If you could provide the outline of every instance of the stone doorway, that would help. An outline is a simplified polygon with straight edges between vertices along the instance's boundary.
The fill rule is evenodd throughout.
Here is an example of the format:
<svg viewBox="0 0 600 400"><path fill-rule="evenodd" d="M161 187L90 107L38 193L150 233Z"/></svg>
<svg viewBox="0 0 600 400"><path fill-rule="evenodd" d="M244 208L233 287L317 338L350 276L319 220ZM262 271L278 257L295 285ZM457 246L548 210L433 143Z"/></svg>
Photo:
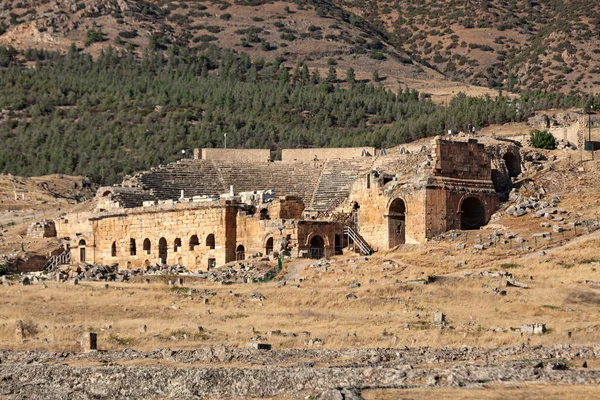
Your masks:
<svg viewBox="0 0 600 400"><path fill-rule="evenodd" d="M336 255L340 255L343 253L343 249L341 235L339 234L335 234L334 239L334 250Z"/></svg>
<svg viewBox="0 0 600 400"><path fill-rule="evenodd" d="M462 200L460 211L461 217L461 230L478 230L482 226L486 224L486 216L485 207L482 201L475 197L468 197Z"/></svg>
<svg viewBox="0 0 600 400"><path fill-rule="evenodd" d="M238 245L236 249L236 260L240 261L241 260L245 260L245 247L242 245Z"/></svg>
<svg viewBox="0 0 600 400"><path fill-rule="evenodd" d="M79 250L80 262L86 262L86 244L85 240L80 240L79 243Z"/></svg>
<svg viewBox="0 0 600 400"><path fill-rule="evenodd" d="M265 252L266 255L271 255L269 254L273 253L274 243L273 237L269 237L271 238L268 238L266 243Z"/></svg>
<svg viewBox="0 0 600 400"><path fill-rule="evenodd" d="M405 202L399 198L394 199L390 205L388 213L388 228L389 248L392 248L398 245L405 243L406 217L406 209Z"/></svg>
<svg viewBox="0 0 600 400"><path fill-rule="evenodd" d="M159 257L161 264L167 264L168 246L167 241L163 236L159 241Z"/></svg>
<svg viewBox="0 0 600 400"><path fill-rule="evenodd" d="M320 236L316 235L312 237L310 241L310 245L311 257L317 259L324 257L325 250L325 246L323 238Z"/></svg>

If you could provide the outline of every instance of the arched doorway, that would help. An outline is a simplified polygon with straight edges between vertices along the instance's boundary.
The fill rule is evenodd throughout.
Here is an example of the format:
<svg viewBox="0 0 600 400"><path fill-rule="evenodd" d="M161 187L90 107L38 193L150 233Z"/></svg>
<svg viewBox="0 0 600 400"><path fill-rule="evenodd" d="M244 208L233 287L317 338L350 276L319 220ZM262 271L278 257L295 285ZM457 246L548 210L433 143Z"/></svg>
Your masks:
<svg viewBox="0 0 600 400"><path fill-rule="evenodd" d="M159 241L159 257L161 264L165 264L167 263L168 245L166 240L163 236Z"/></svg>
<svg viewBox="0 0 600 400"><path fill-rule="evenodd" d="M236 251L236 260L244 260L245 258L245 247L241 244L237 246Z"/></svg>
<svg viewBox="0 0 600 400"><path fill-rule="evenodd" d="M507 152L503 157L506 167L511 178L516 177L521 173L521 165L519 160L517 156L510 152Z"/></svg>
<svg viewBox="0 0 600 400"><path fill-rule="evenodd" d="M273 237L271 237L267 239L265 249L265 254L268 255L272 253L273 253L274 242Z"/></svg>
<svg viewBox="0 0 600 400"><path fill-rule="evenodd" d="M206 239L206 246L210 249L215 249L215 238L214 234L209 234Z"/></svg>
<svg viewBox="0 0 600 400"><path fill-rule="evenodd" d="M461 218L461 230L477 230L482 226L486 224L486 216L485 207L483 203L479 198L475 197L468 197L463 199L460 210Z"/></svg>
<svg viewBox="0 0 600 400"><path fill-rule="evenodd" d="M113 242L111 246L111 255L112 257L116 257L117 255L117 251L116 242Z"/></svg>
<svg viewBox="0 0 600 400"><path fill-rule="evenodd" d="M176 252L180 251L182 246L182 242L180 238L176 238L174 241L174 252Z"/></svg>
<svg viewBox="0 0 600 400"><path fill-rule="evenodd" d="M190 251L194 251L195 247L199 245L199 240L197 235L194 235L190 237L189 248Z"/></svg>
<svg viewBox="0 0 600 400"><path fill-rule="evenodd" d="M342 248L343 249L342 245L341 236L340 234L335 234L334 239L334 246L335 254L338 255L342 254L343 252Z"/></svg>
<svg viewBox="0 0 600 400"><path fill-rule="evenodd" d="M405 203L401 198L396 198L391 202L388 212L388 228L389 248L392 248L398 245L405 243L406 215L406 208Z"/></svg>
<svg viewBox="0 0 600 400"><path fill-rule="evenodd" d="M82 240L79 241L79 250L80 262L86 262L86 241L82 239Z"/></svg>
<svg viewBox="0 0 600 400"><path fill-rule="evenodd" d="M310 245L311 257L314 258L318 259L324 257L325 249L325 244L323 238L320 236L316 235L312 237L310 241Z"/></svg>

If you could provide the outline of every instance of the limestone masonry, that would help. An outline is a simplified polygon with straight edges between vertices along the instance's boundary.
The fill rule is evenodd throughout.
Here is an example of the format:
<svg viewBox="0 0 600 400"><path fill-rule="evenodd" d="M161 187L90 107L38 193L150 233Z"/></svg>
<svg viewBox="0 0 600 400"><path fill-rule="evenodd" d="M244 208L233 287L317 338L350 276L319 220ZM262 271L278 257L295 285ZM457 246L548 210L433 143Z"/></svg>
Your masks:
<svg viewBox="0 0 600 400"><path fill-rule="evenodd" d="M67 238L75 261L138 268L155 264L185 265L189 269L204 269L249 257L325 257L341 253L348 245L364 253L392 248L404 243L421 243L446 231L456 229L477 229L486 224L498 207L499 201L511 188L511 178L520 175L522 166L519 148L510 142L479 143L474 137L435 137L426 145L409 145L388 150L368 148L340 149L296 149L282 151L282 161L271 161L269 150L211 149L194 150L194 158L162 166L125 178L121 185L98 189L94 213L66 215L54 221L57 237Z"/></svg>

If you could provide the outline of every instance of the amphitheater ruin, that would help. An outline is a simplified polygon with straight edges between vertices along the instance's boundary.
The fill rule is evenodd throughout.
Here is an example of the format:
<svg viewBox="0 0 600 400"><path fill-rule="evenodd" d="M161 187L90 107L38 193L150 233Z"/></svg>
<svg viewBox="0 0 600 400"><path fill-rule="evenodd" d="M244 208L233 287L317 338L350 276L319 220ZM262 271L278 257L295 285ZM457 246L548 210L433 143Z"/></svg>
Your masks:
<svg viewBox="0 0 600 400"><path fill-rule="evenodd" d="M125 178L121 185L100 188L97 193L95 210L90 213L68 214L55 221L58 238L67 238L74 261L142 268L152 264L179 264L191 269L206 269L248 257L276 257L280 255L317 258L340 254L348 246L365 254L375 251L391 249L403 243L422 243L446 231L477 229L486 224L499 205L499 197L511 189L511 179L521 172L520 148L509 142L483 142L471 137L437 137L427 144L409 145L388 150L371 148L305 149L282 149L281 160L272 162L270 150L214 149L195 150L193 159L185 159Z"/></svg>

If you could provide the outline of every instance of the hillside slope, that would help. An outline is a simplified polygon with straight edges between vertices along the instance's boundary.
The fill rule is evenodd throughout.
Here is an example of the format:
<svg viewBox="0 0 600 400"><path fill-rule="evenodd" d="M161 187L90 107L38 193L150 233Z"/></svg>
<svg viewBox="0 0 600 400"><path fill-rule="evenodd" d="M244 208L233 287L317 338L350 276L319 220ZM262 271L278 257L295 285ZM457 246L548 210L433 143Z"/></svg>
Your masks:
<svg viewBox="0 0 600 400"><path fill-rule="evenodd" d="M593 0L508 1L470 0L441 1L437 0L395 0L388 2L373 0L346 0L342 3L346 9L361 16L387 34L390 42L413 56L417 60L442 72L448 77L475 84L512 90L536 90L570 92L598 93L600 50L600 4Z"/></svg>
<svg viewBox="0 0 600 400"><path fill-rule="evenodd" d="M441 86L448 93L469 90L478 95L487 93L480 88L450 87L444 77L472 85L513 91L536 90L588 93L600 82L598 63L600 59L600 5L593 0L537 1L407 0L386 2L374 0L350 0L340 1L314 0L293 2L253 0L221 1L65 0L42 2L27 0L1 0L0 5L0 43L20 49L33 48L66 52L72 42L94 55L109 46L142 53L147 49L167 49L170 45L200 47L209 43L246 52L254 59L263 58L268 61L283 53L289 66L305 61L310 68L327 69L334 64L338 70L355 69L358 79L369 79L376 70L385 85L396 88L401 83L417 89L430 88L435 95Z"/></svg>

